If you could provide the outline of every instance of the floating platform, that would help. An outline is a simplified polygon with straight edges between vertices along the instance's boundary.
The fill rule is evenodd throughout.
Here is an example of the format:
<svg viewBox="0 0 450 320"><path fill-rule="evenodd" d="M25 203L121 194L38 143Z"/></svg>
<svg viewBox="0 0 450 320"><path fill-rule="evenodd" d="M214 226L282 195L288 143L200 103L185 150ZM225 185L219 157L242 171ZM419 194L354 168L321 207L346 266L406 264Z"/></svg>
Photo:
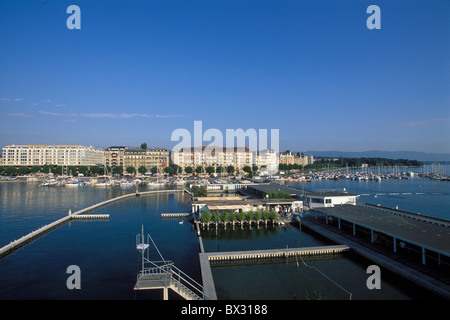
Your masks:
<svg viewBox="0 0 450 320"><path fill-rule="evenodd" d="M164 218L176 218L185 217L189 216L189 213L161 213L161 217Z"/></svg>
<svg viewBox="0 0 450 320"><path fill-rule="evenodd" d="M85 214L81 215L71 215L71 218L74 219L109 219L109 214L94 214L90 215Z"/></svg>

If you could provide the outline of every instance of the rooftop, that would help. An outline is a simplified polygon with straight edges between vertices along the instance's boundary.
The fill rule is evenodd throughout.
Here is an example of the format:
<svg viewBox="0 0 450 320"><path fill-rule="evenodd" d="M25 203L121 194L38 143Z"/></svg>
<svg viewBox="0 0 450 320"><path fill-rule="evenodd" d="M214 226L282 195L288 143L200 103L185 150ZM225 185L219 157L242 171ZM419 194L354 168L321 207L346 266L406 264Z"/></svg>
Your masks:
<svg viewBox="0 0 450 320"><path fill-rule="evenodd" d="M301 197L308 196L330 197L335 196L357 196L357 195L342 191L314 191L302 190L290 187L280 185L268 184L260 184L254 185L254 184L247 187L253 189L266 193L277 192L282 192L296 196Z"/></svg>
<svg viewBox="0 0 450 320"><path fill-rule="evenodd" d="M342 205L333 207L321 208L317 208L318 211L327 213L340 218L374 230L403 240L444 254L450 256L450 228L440 224L435 224L398 215L381 210L374 207L349 205Z"/></svg>

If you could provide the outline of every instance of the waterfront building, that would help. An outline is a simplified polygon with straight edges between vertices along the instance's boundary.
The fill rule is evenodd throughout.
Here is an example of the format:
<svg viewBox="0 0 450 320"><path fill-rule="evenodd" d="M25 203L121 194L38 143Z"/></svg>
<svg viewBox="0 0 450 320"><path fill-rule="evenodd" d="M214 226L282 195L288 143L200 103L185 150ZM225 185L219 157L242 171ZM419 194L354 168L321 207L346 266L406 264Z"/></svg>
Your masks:
<svg viewBox="0 0 450 320"><path fill-rule="evenodd" d="M278 172L279 163L279 159L277 153L273 150L262 150L264 151L255 152L256 164L261 172L265 172L270 174Z"/></svg>
<svg viewBox="0 0 450 320"><path fill-rule="evenodd" d="M359 195L347 193L345 190L341 191L314 191L302 190L280 185L266 184L253 184L246 187L247 192L262 198L266 198L270 196L270 194L283 193L290 195L291 197L301 199L304 205L310 208L329 207L346 204L352 205L356 205L357 199Z"/></svg>
<svg viewBox="0 0 450 320"><path fill-rule="evenodd" d="M145 149L135 148L131 149L128 149L124 151L124 169L128 168L129 167L134 167L136 173L138 169L138 168L142 166L146 167L147 154Z"/></svg>
<svg viewBox="0 0 450 320"><path fill-rule="evenodd" d="M172 160L174 164L184 169L189 166L194 168L198 166L205 168L209 166L216 168L221 165L225 171L228 166L233 166L235 170L240 171L246 166L252 166L254 163L254 153L250 151L247 147L236 147L228 149L226 148L210 146L204 146L200 147L193 147L195 148L187 147L172 151Z"/></svg>
<svg viewBox="0 0 450 320"><path fill-rule="evenodd" d="M310 157L307 156L302 153L300 154L295 154L290 151L291 150L287 150L285 151L280 153L279 156L279 163L282 164L288 164L286 165L292 164L296 164L300 166L305 166L309 164L310 164L310 160L312 156Z"/></svg>
<svg viewBox="0 0 450 320"><path fill-rule="evenodd" d="M153 148L151 149L147 149L147 164L146 166L149 170L154 167L158 168L158 172L162 169L163 169L169 165L169 151L165 149L157 148Z"/></svg>
<svg viewBox="0 0 450 320"><path fill-rule="evenodd" d="M158 148L148 149L135 148L133 149L128 149L124 151L124 168L130 167L134 167L136 171L143 166L149 171L154 167L156 167L158 172L159 172L169 165L169 153L167 150Z"/></svg>
<svg viewBox="0 0 450 320"><path fill-rule="evenodd" d="M3 148L2 152L4 159L4 165L11 166L40 166L45 165L68 166L79 166L102 165L105 163L105 152L103 149L78 145L8 145Z"/></svg>
<svg viewBox="0 0 450 320"><path fill-rule="evenodd" d="M246 199L242 197L235 196L231 197L197 197L191 202L192 210L194 214L200 215L202 211L207 210L211 212L215 211L221 213L229 211L233 211L236 213L242 212L247 213L251 211L263 211L265 210L274 211L278 213L286 213L301 212L303 209L302 201L295 199Z"/></svg>
<svg viewBox="0 0 450 320"><path fill-rule="evenodd" d="M125 151L129 148L125 146L112 146L108 148L107 148L105 152L106 165L111 167L113 168L117 166L124 166L124 163Z"/></svg>

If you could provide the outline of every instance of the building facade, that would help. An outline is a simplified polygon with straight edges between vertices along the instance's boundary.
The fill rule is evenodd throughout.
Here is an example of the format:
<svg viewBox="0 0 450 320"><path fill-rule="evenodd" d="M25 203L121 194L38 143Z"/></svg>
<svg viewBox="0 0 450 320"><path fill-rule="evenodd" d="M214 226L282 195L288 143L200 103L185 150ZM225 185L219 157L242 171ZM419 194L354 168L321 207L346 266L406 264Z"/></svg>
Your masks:
<svg viewBox="0 0 450 320"><path fill-rule="evenodd" d="M274 173L278 171L279 163L279 157L275 151L273 150L263 150L254 155L256 158L256 164L261 172Z"/></svg>
<svg viewBox="0 0 450 320"><path fill-rule="evenodd" d="M149 171L154 167L156 167L158 172L162 171L166 167L169 165L169 153L167 150L158 148L148 149L135 148L133 149L128 149L124 151L124 162L123 166L125 170L128 167L134 167L136 171L143 166Z"/></svg>
<svg viewBox="0 0 450 320"><path fill-rule="evenodd" d="M80 166L103 165L105 162L105 152L103 149L78 145L9 145L2 148L3 161L5 166L40 166L45 165L68 166Z"/></svg>
<svg viewBox="0 0 450 320"><path fill-rule="evenodd" d="M310 164L310 160L307 155L302 154L304 153L299 154L295 154L288 150L287 151L281 152L279 155L279 163L282 164L288 164L286 165L292 164L296 164L300 166L305 166L309 164ZM312 160L311 159L311 163L314 161Z"/></svg>
<svg viewBox="0 0 450 320"><path fill-rule="evenodd" d="M201 166L205 168L209 166L216 168L221 165L226 171L226 167L233 166L237 170L242 170L243 167L247 166L251 166L256 163L256 159L254 159L254 153L250 151L247 147L234 147L227 150L227 148L210 146L201 146L203 147L187 148L182 148L172 151L172 158L173 164L183 168L190 167L194 167Z"/></svg>
<svg viewBox="0 0 450 320"><path fill-rule="evenodd" d="M105 152L106 165L111 167L113 168L117 166L124 166L124 163L125 151L129 148L125 146L112 146L108 148L107 148Z"/></svg>
<svg viewBox="0 0 450 320"><path fill-rule="evenodd" d="M154 149L147 149L147 168L150 169L154 167L158 168L158 171L168 166L169 166L169 154L168 150L164 149L156 148L152 148Z"/></svg>

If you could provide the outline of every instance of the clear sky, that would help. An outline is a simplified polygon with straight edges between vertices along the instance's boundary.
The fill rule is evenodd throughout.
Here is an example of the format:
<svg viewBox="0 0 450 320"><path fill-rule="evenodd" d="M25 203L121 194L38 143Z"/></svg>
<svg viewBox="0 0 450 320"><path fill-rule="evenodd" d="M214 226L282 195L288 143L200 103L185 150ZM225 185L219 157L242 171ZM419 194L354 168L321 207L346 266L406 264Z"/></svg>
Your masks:
<svg viewBox="0 0 450 320"><path fill-rule="evenodd" d="M202 120L204 129L280 129L280 149L361 151L372 150L402 150L450 153L450 0L369 0L141 0L112 1L88 0L1 0L0 5L0 147L10 144L76 144L106 147L113 145L139 146L144 141L151 147L172 148L171 133L179 127L193 132L194 120ZM81 30L69 30L66 25L68 5L77 4L81 10ZM381 10L381 29L369 30L366 25L368 5L377 4Z"/></svg>

